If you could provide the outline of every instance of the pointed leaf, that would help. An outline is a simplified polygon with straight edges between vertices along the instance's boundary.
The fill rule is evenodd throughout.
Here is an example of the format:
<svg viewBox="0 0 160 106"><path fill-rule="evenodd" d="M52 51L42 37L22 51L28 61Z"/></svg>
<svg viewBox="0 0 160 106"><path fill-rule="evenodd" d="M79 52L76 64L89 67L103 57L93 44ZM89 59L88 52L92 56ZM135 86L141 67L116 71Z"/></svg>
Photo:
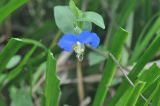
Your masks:
<svg viewBox="0 0 160 106"><path fill-rule="evenodd" d="M74 33L74 25L76 21L76 18L69 8L68 6L56 6L54 9L54 15L56 24L58 27L64 34L69 33Z"/></svg>
<svg viewBox="0 0 160 106"><path fill-rule="evenodd" d="M104 29L105 29L105 26L104 21L102 17L102 16L95 12L90 11L86 11L88 12L85 12L83 17L78 19L78 21L86 21L91 22Z"/></svg>
<svg viewBox="0 0 160 106"><path fill-rule="evenodd" d="M44 106L58 106L59 99L60 95L60 81L57 76L56 71L56 62L55 58L54 58L52 53L50 52L52 51L48 51L48 56L46 68L46 74L45 89L46 104L45 102L46 105Z"/></svg>

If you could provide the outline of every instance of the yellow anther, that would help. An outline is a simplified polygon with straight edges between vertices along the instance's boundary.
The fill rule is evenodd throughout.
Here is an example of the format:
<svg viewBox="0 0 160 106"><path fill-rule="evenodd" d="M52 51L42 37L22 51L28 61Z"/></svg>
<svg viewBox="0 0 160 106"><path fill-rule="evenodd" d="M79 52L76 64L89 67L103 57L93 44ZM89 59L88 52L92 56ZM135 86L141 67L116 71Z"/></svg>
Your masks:
<svg viewBox="0 0 160 106"><path fill-rule="evenodd" d="M79 42L77 42L73 47L73 49L77 55L76 56L79 60L80 61L84 60L83 59L83 55L85 48L84 44L83 44Z"/></svg>

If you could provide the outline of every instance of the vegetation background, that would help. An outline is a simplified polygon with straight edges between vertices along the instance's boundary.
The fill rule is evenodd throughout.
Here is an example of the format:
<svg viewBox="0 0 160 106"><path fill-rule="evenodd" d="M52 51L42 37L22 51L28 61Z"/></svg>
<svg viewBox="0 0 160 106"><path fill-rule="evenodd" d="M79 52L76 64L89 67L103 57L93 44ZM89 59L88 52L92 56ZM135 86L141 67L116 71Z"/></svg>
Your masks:
<svg viewBox="0 0 160 106"><path fill-rule="evenodd" d="M100 46L98 49L86 48L84 59L81 63L78 63L74 53L67 53L63 51L58 47L57 42L63 34L56 25L54 15L54 7L58 5L68 5L70 0L1 0L0 3L0 106L55 106L59 104L59 106L138 106L160 106L160 97L159 93L160 89L160 50L160 0L75 0L75 3L80 10L87 11L94 11L102 15L106 27L104 30L92 24L92 30L98 34L101 40Z"/></svg>

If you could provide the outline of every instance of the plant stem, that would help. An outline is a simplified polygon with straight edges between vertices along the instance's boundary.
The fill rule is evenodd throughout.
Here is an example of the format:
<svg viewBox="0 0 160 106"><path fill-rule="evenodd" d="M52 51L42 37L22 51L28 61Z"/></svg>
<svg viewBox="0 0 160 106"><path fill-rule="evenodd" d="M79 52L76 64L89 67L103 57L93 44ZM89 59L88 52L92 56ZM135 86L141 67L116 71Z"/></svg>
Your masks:
<svg viewBox="0 0 160 106"><path fill-rule="evenodd" d="M61 35L61 32L59 30L55 35L55 37L52 42L49 48L54 48L54 47L56 44L58 40Z"/></svg>
<svg viewBox="0 0 160 106"><path fill-rule="evenodd" d="M83 80L82 71L81 66L81 62L77 60L77 82L78 86L77 84L78 88L77 86L78 89L78 93L80 104L83 102L84 98L84 93Z"/></svg>

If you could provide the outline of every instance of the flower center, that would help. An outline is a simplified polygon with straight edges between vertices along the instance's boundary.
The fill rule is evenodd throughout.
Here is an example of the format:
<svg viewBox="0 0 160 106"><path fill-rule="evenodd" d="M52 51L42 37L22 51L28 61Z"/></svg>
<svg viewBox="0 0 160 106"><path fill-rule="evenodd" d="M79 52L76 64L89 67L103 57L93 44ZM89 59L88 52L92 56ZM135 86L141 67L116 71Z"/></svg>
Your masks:
<svg viewBox="0 0 160 106"><path fill-rule="evenodd" d="M83 55L85 48L84 44L83 44L79 42L77 42L74 46L73 48L76 54L77 54L76 56L81 62L83 59Z"/></svg>

